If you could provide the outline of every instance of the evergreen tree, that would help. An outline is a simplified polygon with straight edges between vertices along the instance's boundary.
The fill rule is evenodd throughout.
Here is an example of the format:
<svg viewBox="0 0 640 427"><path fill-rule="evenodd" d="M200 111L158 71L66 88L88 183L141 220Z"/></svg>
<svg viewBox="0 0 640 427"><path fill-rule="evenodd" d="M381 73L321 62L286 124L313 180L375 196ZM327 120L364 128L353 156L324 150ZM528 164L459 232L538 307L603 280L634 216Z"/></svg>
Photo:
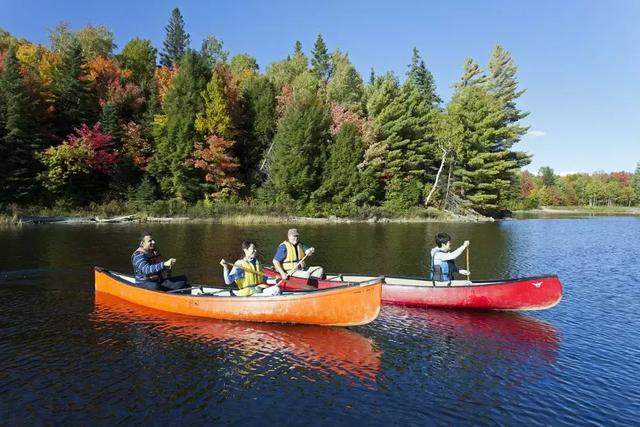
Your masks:
<svg viewBox="0 0 640 427"><path fill-rule="evenodd" d="M414 46L412 54L412 60L407 73L408 81L413 84L429 104L435 107L439 105L442 101L436 93L435 81L431 72L427 69L423 60L420 55L418 50Z"/></svg>
<svg viewBox="0 0 640 427"><path fill-rule="evenodd" d="M288 107L280 121L274 140L274 145L272 159L270 163L268 184L273 189L278 200L283 201L293 200L306 202L310 194L319 187L324 162L326 158L326 148L328 139L329 117L327 108L318 94L319 81L313 73L305 72L297 78L293 85L293 101Z"/></svg>
<svg viewBox="0 0 640 427"><path fill-rule="evenodd" d="M0 201L23 202L31 198L35 200L37 187L36 176L41 169L40 165L35 156L38 151L42 146L38 124L39 119L32 109L34 101L31 93L22 79L20 72L20 65L16 57L15 45L12 45L5 56L4 61L4 68L0 80L0 98L3 102L0 108L0 125L4 125L0 131L0 152L3 157L3 168L0 180Z"/></svg>
<svg viewBox="0 0 640 427"><path fill-rule="evenodd" d="M175 64L180 63L181 59L185 54L188 48L190 39L189 34L185 31L183 18L178 8L174 8L171 15L168 25L165 27L166 33L166 37L163 43L164 49L160 56L160 60L161 64L167 67L171 67Z"/></svg>
<svg viewBox="0 0 640 427"><path fill-rule="evenodd" d="M331 56L331 60L333 72L331 80L327 83L327 96L330 101L337 102L347 107L352 111L361 113L364 109L364 84L361 77L349 60L348 56L336 50Z"/></svg>
<svg viewBox="0 0 640 427"><path fill-rule="evenodd" d="M367 100L367 110L369 118L373 120L374 131L376 135L376 141L367 148L364 155L364 159L361 165L362 169L368 174L375 177L379 183L379 187L383 186L385 181L388 177L386 173L386 164L388 147L387 132L383 133L382 128L389 119L389 114L387 108L398 96L400 90L397 78L392 73L387 73L379 77L376 77L374 83L370 86L369 93ZM381 199L380 194L378 194L378 199Z"/></svg>
<svg viewBox="0 0 640 427"><path fill-rule="evenodd" d="M83 123L89 123L95 121L96 103L92 93L87 71L84 64L84 58L80 44L77 40L72 40L67 49L63 53L60 61L53 74L52 91L55 100L54 105L56 117L55 126L59 138L63 139Z"/></svg>
<svg viewBox="0 0 640 427"><path fill-rule="evenodd" d="M166 118L166 122L160 131L156 151L149 165L149 170L156 178L165 194L173 195L183 200L195 200L201 195L198 191L199 187L198 175L193 168L187 165L187 160L192 158L195 143L198 138L195 123L197 114L204 110L204 101L201 94L205 90L209 76L208 66L197 53L188 50L179 65L179 73L175 78L166 96L163 107Z"/></svg>
<svg viewBox="0 0 640 427"><path fill-rule="evenodd" d="M555 185L556 183L556 176L553 169L551 167L545 166L546 167L541 167L538 173L542 180L542 184L545 186L550 187Z"/></svg>
<svg viewBox="0 0 640 427"><path fill-rule="evenodd" d="M117 106L112 103L108 102L103 105L99 118L100 126L102 131L110 135L111 135L113 141L115 142L119 141L120 133L119 114Z"/></svg>
<svg viewBox="0 0 640 427"><path fill-rule="evenodd" d="M297 40L295 43L294 48L294 55L299 55L303 54L302 50L302 46L301 42Z"/></svg>
<svg viewBox="0 0 640 427"><path fill-rule="evenodd" d="M276 113L276 91L269 79L263 76L248 79L243 86L241 95L246 114L243 133L246 137L239 140L236 149L237 155L240 162L239 172L248 190L259 183L262 165L275 133Z"/></svg>
<svg viewBox="0 0 640 427"><path fill-rule="evenodd" d="M370 200L372 194L368 193L367 176L359 171L358 164L362 161L364 154L364 143L356 126L351 123L345 123L335 137L335 142L330 146L328 158L323 176L322 183L315 195L319 200L336 204L345 204L360 205Z"/></svg>
<svg viewBox="0 0 640 427"><path fill-rule="evenodd" d="M511 182L515 181L518 169L529 162L529 157L524 153L512 151L505 141L513 139L517 129L505 125L505 112L500 101L479 86L468 86L460 89L455 93L447 109L447 113L451 121L461 128L463 145L460 150L458 163L459 167L455 168L453 172L455 178L454 190L465 199L471 202L473 208L484 214L497 215L504 211L511 191Z"/></svg>
<svg viewBox="0 0 640 427"><path fill-rule="evenodd" d="M453 87L458 88L477 85L482 85L486 84L487 78L481 69L477 62L470 58L466 58L463 68L463 74L461 78Z"/></svg>
<svg viewBox="0 0 640 427"><path fill-rule="evenodd" d="M311 63L314 73L321 79L326 81L330 78L331 74L331 66L330 57L328 53L326 45L323 39L321 34L318 34L312 53Z"/></svg>
<svg viewBox="0 0 640 427"><path fill-rule="evenodd" d="M514 124L521 119L530 113L521 111L516 107L515 102L526 90L518 90L518 83L515 76L517 71L517 67L514 63L509 52L498 45L492 51L488 66L489 72L487 83L488 91L500 101L505 111L505 120L506 124ZM528 128L521 127L518 137L526 133Z"/></svg>

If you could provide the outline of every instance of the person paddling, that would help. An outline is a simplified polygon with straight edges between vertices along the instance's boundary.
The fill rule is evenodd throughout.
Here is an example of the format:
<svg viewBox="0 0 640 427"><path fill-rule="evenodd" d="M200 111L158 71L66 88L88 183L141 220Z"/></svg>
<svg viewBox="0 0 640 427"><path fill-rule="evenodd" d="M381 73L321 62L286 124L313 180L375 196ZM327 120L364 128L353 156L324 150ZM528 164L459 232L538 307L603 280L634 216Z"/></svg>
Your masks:
<svg viewBox="0 0 640 427"><path fill-rule="evenodd" d="M287 239L279 245L273 259L273 265L284 281L290 276L304 278L322 278L323 274L323 267L316 266L305 268L304 260L313 254L315 250L313 247L309 247L303 243L299 241L299 234L297 229L289 229L287 235Z"/></svg>
<svg viewBox="0 0 640 427"><path fill-rule="evenodd" d="M280 290L277 285L271 286L265 285L267 278L263 275L261 266L259 262L256 258L257 249L254 241L243 241L241 246L245 256L235 262L233 268L229 271L228 264L223 258L220 262L223 268L223 274L225 283L229 285L235 282L240 290L233 291L236 296L249 296L253 295L260 296L271 296L280 294Z"/></svg>
<svg viewBox="0 0 640 427"><path fill-rule="evenodd" d="M469 241L465 241L459 248L451 252L451 238L449 234L445 233L438 233L435 237L436 246L431 251L431 266L430 270L431 274L430 279L436 282L451 282L454 278L454 274L457 273L467 276L471 273L466 270L458 268L455 263L455 259L460 256L469 245Z"/></svg>
<svg viewBox="0 0 640 427"><path fill-rule="evenodd" d="M176 261L175 257L164 261L156 247L156 243L151 234L146 231L141 237L138 248L132 254L132 263L135 279L136 286L152 290L177 290L187 287L187 279L185 276L165 277L164 273L170 271Z"/></svg>

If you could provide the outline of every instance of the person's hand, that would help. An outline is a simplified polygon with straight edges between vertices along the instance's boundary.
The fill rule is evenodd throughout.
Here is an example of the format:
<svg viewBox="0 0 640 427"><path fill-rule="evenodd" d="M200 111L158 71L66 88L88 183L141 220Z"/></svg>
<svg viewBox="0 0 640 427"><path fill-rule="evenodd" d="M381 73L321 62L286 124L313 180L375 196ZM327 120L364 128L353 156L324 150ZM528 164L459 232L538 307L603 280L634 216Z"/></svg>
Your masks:
<svg viewBox="0 0 640 427"><path fill-rule="evenodd" d="M459 269L459 273L462 275L468 276L470 275L470 271L468 271L464 269Z"/></svg>
<svg viewBox="0 0 640 427"><path fill-rule="evenodd" d="M470 242L471 241L465 240L467 241L464 241L463 245L465 248L469 246Z"/></svg>
<svg viewBox="0 0 640 427"><path fill-rule="evenodd" d="M227 262L223 259L221 259L220 264L222 266L225 268L227 268Z"/></svg>
<svg viewBox="0 0 640 427"><path fill-rule="evenodd" d="M171 269L174 264L175 264L176 260L177 259L171 258L170 259L164 262L163 264L165 268Z"/></svg>
<svg viewBox="0 0 640 427"><path fill-rule="evenodd" d="M310 248L309 248L305 251L305 255L309 256L310 255L314 253L315 249L312 247Z"/></svg>
<svg viewBox="0 0 640 427"><path fill-rule="evenodd" d="M282 280L286 280L288 279L290 275L287 273L283 274L285 275L280 274L281 281Z"/></svg>

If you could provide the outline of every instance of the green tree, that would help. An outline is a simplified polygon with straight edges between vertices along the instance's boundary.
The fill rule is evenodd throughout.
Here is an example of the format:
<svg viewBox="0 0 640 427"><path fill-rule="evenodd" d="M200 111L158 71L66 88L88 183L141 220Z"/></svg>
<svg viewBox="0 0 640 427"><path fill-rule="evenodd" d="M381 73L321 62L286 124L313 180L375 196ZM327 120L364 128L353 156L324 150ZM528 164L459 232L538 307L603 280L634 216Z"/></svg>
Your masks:
<svg viewBox="0 0 640 427"><path fill-rule="evenodd" d="M112 56L112 53L116 46L113 41L114 34L106 27L102 25L97 26L87 25L79 30L75 35L82 48L83 54L86 59L90 60L100 56L107 58Z"/></svg>
<svg viewBox="0 0 640 427"><path fill-rule="evenodd" d="M146 39L134 38L125 45L122 51L118 56L119 61L123 67L131 71L131 80L146 91L147 94L153 82L156 66L156 61L157 51L152 45L150 40Z"/></svg>
<svg viewBox="0 0 640 427"><path fill-rule="evenodd" d="M163 46L164 49L160 56L160 61L163 66L171 67L175 64L180 63L181 59L185 54L189 45L190 37L184 27L184 20L178 8L173 9L168 25L165 27L166 37Z"/></svg>
<svg viewBox="0 0 640 427"><path fill-rule="evenodd" d="M55 127L60 138L66 137L74 128L78 127L83 123L89 123L95 121L96 109L96 103L92 93L87 71L84 64L84 58L80 44L77 40L72 40L68 47L63 53L60 61L54 70L52 86L52 92L55 100L54 105L56 117Z"/></svg>
<svg viewBox="0 0 640 427"><path fill-rule="evenodd" d="M335 137L335 141L329 148L329 153L321 186L316 192L315 197L322 201L337 204L351 204L355 206L360 205L370 200L372 195L368 190L367 175L362 173L358 168L358 164L362 161L364 154L364 143L356 126L351 123L345 123Z"/></svg>
<svg viewBox="0 0 640 427"><path fill-rule="evenodd" d="M202 92L202 96L204 103L204 108L203 113L198 113L196 119L195 125L196 129L201 135L206 136L216 135L228 139L232 139L234 132L229 103L225 96L224 89L224 81L220 73L220 69L216 69L212 74L210 81Z"/></svg>
<svg viewBox="0 0 640 427"><path fill-rule="evenodd" d="M542 180L542 184L548 187L555 186L557 181L557 178L552 168L547 166L544 166L539 169L538 175L540 176Z"/></svg>
<svg viewBox="0 0 640 427"><path fill-rule="evenodd" d="M261 176L263 163L268 149L274 137L276 128L276 91L269 79L264 76L260 76L246 80L242 87L241 96L246 113L243 133L246 137L239 140L236 149L240 165L239 171L243 181L247 184L247 188L251 189L259 183Z"/></svg>
<svg viewBox="0 0 640 427"><path fill-rule="evenodd" d="M12 45L5 56L4 61L4 69L0 78L0 99L4 100L0 111L0 124L3 128L0 132L0 152L3 156L3 169L0 180L0 200L5 201L23 202L38 195L33 192L38 189L36 177L41 168L35 156L38 151L42 146L38 124L39 119L33 110L32 106L34 102L32 95L22 79L20 72L20 65L15 55L15 46Z"/></svg>
<svg viewBox="0 0 640 427"><path fill-rule="evenodd" d="M164 193L175 196L183 200L195 200L201 195L199 191L199 176L193 168L187 165L187 160L192 158L195 143L198 138L195 123L197 114L204 110L204 100L201 94L205 89L210 76L208 66L196 52L187 51L180 63L178 74L175 78L166 96L163 109L166 116L166 122L159 130L157 148L149 166L149 172L156 177Z"/></svg>
<svg viewBox="0 0 640 427"><path fill-rule="evenodd" d="M258 64L255 58L250 55L245 53L235 55L231 60L230 65L230 70L233 75L236 79L240 85L247 79L250 77L254 77L257 73L259 68Z"/></svg>
<svg viewBox="0 0 640 427"><path fill-rule="evenodd" d="M49 39L52 50L56 52L62 53L68 51L71 47L72 43L77 40L77 39L68 22L62 21L49 31Z"/></svg>
<svg viewBox="0 0 640 427"><path fill-rule="evenodd" d="M505 111L504 120L507 124L513 125L529 114L518 109L515 102L526 90L518 90L518 83L516 77L517 67L511 57L511 54L499 45L495 45L490 57L488 68L489 73L486 82L488 91L500 101L502 106ZM528 127L518 127L518 132L514 132L515 137L518 138L528 131Z"/></svg>
<svg viewBox="0 0 640 427"><path fill-rule="evenodd" d="M365 92L363 80L355 68L351 63L347 54L344 54L339 51L335 51L331 56L332 74L331 80L328 82L326 90L328 99L333 102L336 102L345 106L352 111L361 113L364 109L364 92Z"/></svg>
<svg viewBox="0 0 640 427"><path fill-rule="evenodd" d="M318 34L312 53L311 63L313 72L321 79L326 81L330 78L331 74L331 66L330 57L328 53L326 45L323 39L321 34Z"/></svg>
<svg viewBox="0 0 640 427"><path fill-rule="evenodd" d="M435 107L439 105L442 101L436 93L436 88L434 79L432 73L427 69L423 59L421 57L418 50L414 46L412 53L412 60L407 73L407 80L414 85L426 101L431 105Z"/></svg>
<svg viewBox="0 0 640 427"><path fill-rule="evenodd" d="M266 70L266 75L276 88L279 93L285 85L291 85L295 79L308 69L308 59L301 50L301 45L297 45L301 42L296 42L296 48L292 57L287 57L285 60L273 63Z"/></svg>
<svg viewBox="0 0 640 427"><path fill-rule="evenodd" d="M216 64L222 63L226 63L228 58L229 52L223 49L223 42L214 36L210 35L203 40L201 47L201 54L204 59L209 65L212 69Z"/></svg>
<svg viewBox="0 0 640 427"><path fill-rule="evenodd" d="M448 114L454 122L458 123L463 129L462 140L464 144L460 151L459 167L455 168L454 173L456 180L454 187L462 197L471 202L473 208L484 214L497 215L504 211L510 195L511 185L519 168L530 162L527 154L510 150L512 145L504 141L512 141L518 130L505 125L505 112L500 101L479 86L469 86L458 89L454 95L447 109Z"/></svg>
<svg viewBox="0 0 640 427"><path fill-rule="evenodd" d="M323 166L326 156L326 149L328 140L329 116L327 108L323 101L318 95L319 81L316 75L308 71L299 76L292 85L293 100L286 110L279 123L274 140L273 156L269 168L269 185L275 192L277 199L281 201L294 200L303 202L308 200L312 192L317 189L320 183Z"/></svg>
<svg viewBox="0 0 640 427"><path fill-rule="evenodd" d="M635 197L635 202L636 204L640 204L640 162L638 162L634 173L632 177L632 186Z"/></svg>
<svg viewBox="0 0 640 427"><path fill-rule="evenodd" d="M486 84L487 78L480 67L477 62L470 58L466 58L463 68L463 74L458 82L453 86L458 89L469 86L482 85Z"/></svg>

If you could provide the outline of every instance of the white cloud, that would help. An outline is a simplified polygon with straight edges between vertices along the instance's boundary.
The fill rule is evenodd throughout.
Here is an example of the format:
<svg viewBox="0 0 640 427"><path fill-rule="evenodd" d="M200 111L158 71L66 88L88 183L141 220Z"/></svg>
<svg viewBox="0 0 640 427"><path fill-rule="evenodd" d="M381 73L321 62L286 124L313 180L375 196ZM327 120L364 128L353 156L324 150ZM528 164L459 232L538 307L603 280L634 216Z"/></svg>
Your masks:
<svg viewBox="0 0 640 427"><path fill-rule="evenodd" d="M543 137L547 135L548 134L544 131L536 130L529 130L527 133L528 136L533 137Z"/></svg>

